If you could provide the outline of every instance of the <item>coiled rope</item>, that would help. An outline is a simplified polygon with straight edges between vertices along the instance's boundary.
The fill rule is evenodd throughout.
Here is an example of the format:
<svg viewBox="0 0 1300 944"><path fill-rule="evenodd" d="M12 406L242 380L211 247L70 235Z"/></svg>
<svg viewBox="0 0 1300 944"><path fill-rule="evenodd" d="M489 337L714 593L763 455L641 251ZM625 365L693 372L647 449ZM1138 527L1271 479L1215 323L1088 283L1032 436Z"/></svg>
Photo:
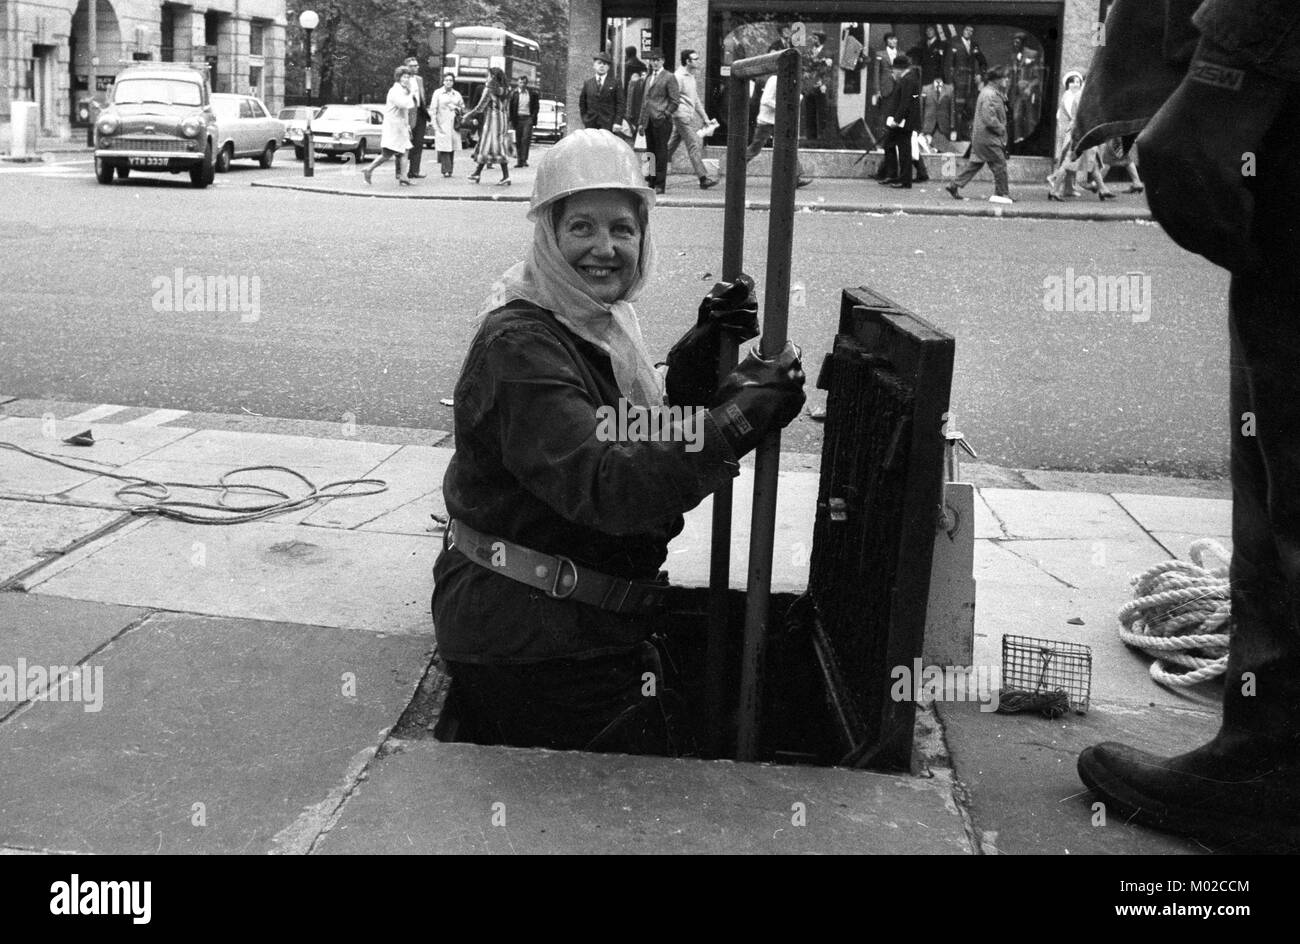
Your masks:
<svg viewBox="0 0 1300 944"><path fill-rule="evenodd" d="M70 463L59 457L31 450L13 443L0 441L0 447L73 470L126 482L114 495L134 514L159 516L188 523L220 525L243 523L273 516L333 499L360 497L382 493L389 488L385 480L368 478L338 480L318 487L304 475L288 467L273 465L246 466L227 471L214 483L163 482ZM229 482L232 476L259 471L275 471L295 477L307 488L306 494L296 496L262 484ZM170 497L172 488L219 492L216 503L177 500ZM262 504L230 506L227 497L238 494L271 496L275 500ZM147 499L143 504L128 504L126 498ZM353 486L363 486L362 491L345 491Z"/></svg>
<svg viewBox="0 0 1300 944"><path fill-rule="evenodd" d="M1230 554L1221 544L1209 538L1195 541L1189 550L1190 562L1173 560L1159 564L1133 578L1135 598L1119 610L1121 641L1152 656L1150 674L1156 683L1173 688L1187 687L1220 676L1226 671L1231 624L1231 609L1228 569ZM1220 560L1221 566L1210 566L1206 558L1212 555Z"/></svg>

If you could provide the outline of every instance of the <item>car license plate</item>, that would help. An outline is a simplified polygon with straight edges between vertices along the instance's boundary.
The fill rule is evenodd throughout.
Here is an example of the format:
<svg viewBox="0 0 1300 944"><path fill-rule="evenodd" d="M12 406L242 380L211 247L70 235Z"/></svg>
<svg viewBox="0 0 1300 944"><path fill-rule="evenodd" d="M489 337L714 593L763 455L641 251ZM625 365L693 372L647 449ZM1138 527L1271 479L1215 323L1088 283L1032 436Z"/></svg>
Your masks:
<svg viewBox="0 0 1300 944"><path fill-rule="evenodd" d="M130 165L133 167L165 167L169 166L170 158L159 156L151 156L149 157L135 157L130 159Z"/></svg>

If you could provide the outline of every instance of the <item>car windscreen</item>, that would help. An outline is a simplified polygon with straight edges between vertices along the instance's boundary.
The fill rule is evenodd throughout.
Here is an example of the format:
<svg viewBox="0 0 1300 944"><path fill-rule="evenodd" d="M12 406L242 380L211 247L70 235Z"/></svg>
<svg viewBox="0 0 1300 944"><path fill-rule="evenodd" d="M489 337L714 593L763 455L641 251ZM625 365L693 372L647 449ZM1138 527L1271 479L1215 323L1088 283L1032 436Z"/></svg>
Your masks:
<svg viewBox="0 0 1300 944"><path fill-rule="evenodd" d="M240 118L240 99L222 99L214 96L212 100L212 107L216 116L219 121L230 121Z"/></svg>
<svg viewBox="0 0 1300 944"><path fill-rule="evenodd" d="M195 82L138 78L118 81L114 88L113 100L115 104L131 104L152 103L168 105L197 106L201 105L201 86Z"/></svg>
<svg viewBox="0 0 1300 944"><path fill-rule="evenodd" d="M369 111L353 106L324 106L316 117L323 120L327 119L335 121L369 123Z"/></svg>

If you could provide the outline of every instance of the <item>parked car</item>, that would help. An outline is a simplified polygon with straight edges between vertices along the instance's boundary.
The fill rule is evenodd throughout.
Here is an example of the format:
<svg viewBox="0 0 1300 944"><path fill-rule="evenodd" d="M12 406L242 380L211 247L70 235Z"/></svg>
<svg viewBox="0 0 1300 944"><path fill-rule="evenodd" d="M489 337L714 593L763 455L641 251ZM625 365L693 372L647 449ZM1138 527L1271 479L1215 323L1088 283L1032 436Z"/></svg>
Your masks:
<svg viewBox="0 0 1300 944"><path fill-rule="evenodd" d="M201 189L212 183L215 173L218 133L206 72L180 65L155 63L124 68L113 86L109 102L96 118L94 160L96 177L101 184L111 184L115 176L126 179L132 171L181 173L188 170L192 185Z"/></svg>
<svg viewBox="0 0 1300 944"><path fill-rule="evenodd" d="M561 102L549 99L540 99L539 104L539 111L533 131L533 139L538 140L559 141L566 132L566 116L565 105Z"/></svg>
<svg viewBox="0 0 1300 944"><path fill-rule="evenodd" d="M281 109L277 117L285 126L285 133L280 143L286 146L290 144L290 131L296 128L300 132L304 130L309 115L314 119L321 109L308 106L289 106Z"/></svg>
<svg viewBox="0 0 1300 944"><path fill-rule="evenodd" d="M378 152L381 148L383 105L369 105L329 104L323 107L312 120L313 146L315 152L335 156L351 153L357 162L363 161L367 151ZM296 130L288 136L297 157L301 160L305 155L302 130Z"/></svg>
<svg viewBox="0 0 1300 944"><path fill-rule="evenodd" d="M258 160L261 167L270 169L277 148L284 135L284 124L271 116L261 101L253 96L221 93L213 93L212 106L216 115L219 134L216 167L218 174L227 172L233 159L252 158Z"/></svg>

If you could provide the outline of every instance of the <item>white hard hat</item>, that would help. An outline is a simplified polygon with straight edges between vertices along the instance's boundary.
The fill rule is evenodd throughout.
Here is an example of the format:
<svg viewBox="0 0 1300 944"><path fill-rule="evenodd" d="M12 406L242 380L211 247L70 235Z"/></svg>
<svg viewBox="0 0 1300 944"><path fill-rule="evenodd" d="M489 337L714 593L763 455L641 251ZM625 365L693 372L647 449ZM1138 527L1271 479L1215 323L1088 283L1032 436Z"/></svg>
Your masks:
<svg viewBox="0 0 1300 944"><path fill-rule="evenodd" d="M639 157L627 142L606 130L582 129L569 134L549 149L538 164L528 218L535 221L543 210L571 194L585 190L614 189L631 191L641 198L647 209L654 205L654 191L646 183Z"/></svg>

